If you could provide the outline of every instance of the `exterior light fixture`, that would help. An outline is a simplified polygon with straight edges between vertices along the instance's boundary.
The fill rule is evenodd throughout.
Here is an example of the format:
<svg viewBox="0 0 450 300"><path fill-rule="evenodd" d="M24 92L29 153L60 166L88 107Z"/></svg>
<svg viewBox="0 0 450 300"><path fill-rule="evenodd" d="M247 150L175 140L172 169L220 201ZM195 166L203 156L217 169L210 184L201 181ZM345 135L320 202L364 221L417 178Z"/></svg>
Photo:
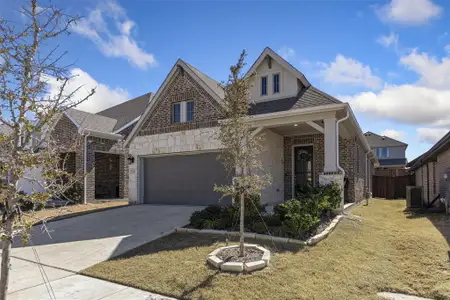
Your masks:
<svg viewBox="0 0 450 300"><path fill-rule="evenodd" d="M297 127L298 125L299 124L294 124L294 127Z"/></svg>

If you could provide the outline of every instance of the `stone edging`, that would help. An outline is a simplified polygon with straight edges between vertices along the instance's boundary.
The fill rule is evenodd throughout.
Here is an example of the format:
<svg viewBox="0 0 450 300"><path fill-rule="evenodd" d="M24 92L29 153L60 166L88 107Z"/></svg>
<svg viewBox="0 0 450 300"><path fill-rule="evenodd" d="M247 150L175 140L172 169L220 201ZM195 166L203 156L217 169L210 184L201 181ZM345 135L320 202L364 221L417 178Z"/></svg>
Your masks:
<svg viewBox="0 0 450 300"><path fill-rule="evenodd" d="M248 273L262 269L269 265L270 257L270 251L260 246L253 244L245 244L245 247L252 247L257 249L263 252L262 258L259 260L251 262L225 262L217 256L221 251L227 249L240 247L236 245L221 247L215 250L208 255L207 262L214 267L221 270L221 271L239 273L245 272Z"/></svg>
<svg viewBox="0 0 450 300"><path fill-rule="evenodd" d="M321 232L310 238L306 241L296 239L279 237L261 234L258 234L249 232L245 232L244 235L245 238L259 239L288 244L292 244L312 246L316 245L319 242L326 238L337 225L343 216L344 215L337 215L327 227ZM239 232L235 231L216 230L208 229L203 229L185 228L181 227L174 230L177 232L199 233L204 234L213 234L235 236L239 236Z"/></svg>
<svg viewBox="0 0 450 300"><path fill-rule="evenodd" d="M344 215L337 215L332 221L323 231L308 239L306 242L307 245L312 246L316 245L318 243L328 237L328 236L333 230L337 225L343 216Z"/></svg>

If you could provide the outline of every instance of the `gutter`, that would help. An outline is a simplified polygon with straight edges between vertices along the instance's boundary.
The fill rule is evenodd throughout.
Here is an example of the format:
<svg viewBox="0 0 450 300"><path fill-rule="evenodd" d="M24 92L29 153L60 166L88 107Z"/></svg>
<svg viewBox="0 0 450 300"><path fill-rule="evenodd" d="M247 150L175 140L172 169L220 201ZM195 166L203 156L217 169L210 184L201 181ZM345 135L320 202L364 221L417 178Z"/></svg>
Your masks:
<svg viewBox="0 0 450 300"><path fill-rule="evenodd" d="M81 134L85 134L87 133L92 136L109 139L116 140L120 140L124 137L122 135L114 133L108 133L94 130L90 129L83 129L78 131Z"/></svg>

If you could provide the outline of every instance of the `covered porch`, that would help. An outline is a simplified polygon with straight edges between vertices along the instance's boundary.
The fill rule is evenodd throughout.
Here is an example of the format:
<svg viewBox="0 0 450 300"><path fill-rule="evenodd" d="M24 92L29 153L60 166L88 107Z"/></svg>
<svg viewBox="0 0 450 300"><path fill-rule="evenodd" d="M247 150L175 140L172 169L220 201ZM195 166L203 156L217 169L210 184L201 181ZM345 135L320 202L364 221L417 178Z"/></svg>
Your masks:
<svg viewBox="0 0 450 300"><path fill-rule="evenodd" d="M264 133L265 150L261 155L263 169L272 175L272 184L263 190L261 199L262 203L278 203L295 197L299 190L306 185L316 186L320 184L328 184L333 182L339 184L343 190L343 199L347 202L353 202L362 200L365 190L369 187L368 175L369 169L370 149L368 145L364 145L365 140L357 122L347 104L334 104L253 116L252 124L255 128L254 134Z"/></svg>

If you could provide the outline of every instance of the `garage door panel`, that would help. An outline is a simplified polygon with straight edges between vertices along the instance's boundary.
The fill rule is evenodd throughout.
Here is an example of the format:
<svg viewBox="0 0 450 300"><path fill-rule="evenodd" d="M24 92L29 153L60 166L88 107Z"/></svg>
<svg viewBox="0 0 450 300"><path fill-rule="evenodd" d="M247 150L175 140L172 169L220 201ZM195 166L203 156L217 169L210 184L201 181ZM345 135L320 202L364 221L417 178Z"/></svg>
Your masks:
<svg viewBox="0 0 450 300"><path fill-rule="evenodd" d="M185 155L179 155L150 158L145 159L144 166L144 191L145 203L160 204L201 205L216 204L227 204L231 202L230 200L223 200L219 203L220 194L213 191L214 184L228 184L231 180L221 163L217 159L217 153L203 153L205 154Z"/></svg>

